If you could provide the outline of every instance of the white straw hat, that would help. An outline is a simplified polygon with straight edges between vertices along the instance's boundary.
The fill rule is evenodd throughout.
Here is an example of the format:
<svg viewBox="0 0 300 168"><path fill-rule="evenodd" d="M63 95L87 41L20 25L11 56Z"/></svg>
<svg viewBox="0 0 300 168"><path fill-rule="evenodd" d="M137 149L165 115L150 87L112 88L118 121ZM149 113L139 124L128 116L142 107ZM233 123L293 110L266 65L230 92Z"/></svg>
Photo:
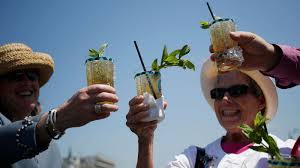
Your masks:
<svg viewBox="0 0 300 168"><path fill-rule="evenodd" d="M256 70L254 71L247 71L239 70L254 80L258 85L261 89L265 98L266 103L265 116L267 118L270 120L276 115L278 104L278 98L276 88L274 84L270 78L266 76L265 76L260 72ZM215 100L211 99L210 92L214 87L215 86L218 72L217 69L216 64L209 59L203 64L200 76L202 93L210 106L214 109L214 101Z"/></svg>

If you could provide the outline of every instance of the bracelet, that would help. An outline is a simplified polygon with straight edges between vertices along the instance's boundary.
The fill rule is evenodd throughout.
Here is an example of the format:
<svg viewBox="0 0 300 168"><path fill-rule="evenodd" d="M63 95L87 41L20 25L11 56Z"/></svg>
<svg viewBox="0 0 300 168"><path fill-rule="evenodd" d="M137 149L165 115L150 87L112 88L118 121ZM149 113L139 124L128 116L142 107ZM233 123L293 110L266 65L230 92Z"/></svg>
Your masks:
<svg viewBox="0 0 300 168"><path fill-rule="evenodd" d="M64 131L62 132L60 131L55 127L56 123L56 116L57 116L56 114L57 110L55 109L53 109L48 112L48 116L47 118L45 128L46 126L46 130L48 134L51 138L56 140L62 137L65 133Z"/></svg>
<svg viewBox="0 0 300 168"><path fill-rule="evenodd" d="M32 125L33 123L33 121L32 121L30 116L27 117L26 116L22 122L22 126L21 128L17 130L16 137L16 141L17 147L21 148L25 151L22 154L22 158L25 158L30 157L35 155L35 150L31 147L30 147L27 145L22 143L20 139L21 135L23 135L26 128Z"/></svg>

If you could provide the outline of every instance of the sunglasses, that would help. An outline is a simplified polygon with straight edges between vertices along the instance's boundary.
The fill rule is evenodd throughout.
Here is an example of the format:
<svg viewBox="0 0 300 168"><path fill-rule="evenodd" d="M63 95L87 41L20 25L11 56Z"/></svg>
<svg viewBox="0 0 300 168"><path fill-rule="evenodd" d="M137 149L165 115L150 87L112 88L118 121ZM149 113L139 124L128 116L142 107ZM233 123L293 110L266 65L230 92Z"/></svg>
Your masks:
<svg viewBox="0 0 300 168"><path fill-rule="evenodd" d="M245 95L248 91L249 86L242 84L240 85L234 85L228 88L215 88L210 91L210 94L212 99L221 100L224 96L227 91L231 97L238 97L242 95Z"/></svg>
<svg viewBox="0 0 300 168"><path fill-rule="evenodd" d="M13 81L17 82L22 81L24 80L24 76L25 76L31 81L35 81L39 80L39 76L38 72L34 71L25 71L23 72L12 72L5 75L0 76L0 80Z"/></svg>

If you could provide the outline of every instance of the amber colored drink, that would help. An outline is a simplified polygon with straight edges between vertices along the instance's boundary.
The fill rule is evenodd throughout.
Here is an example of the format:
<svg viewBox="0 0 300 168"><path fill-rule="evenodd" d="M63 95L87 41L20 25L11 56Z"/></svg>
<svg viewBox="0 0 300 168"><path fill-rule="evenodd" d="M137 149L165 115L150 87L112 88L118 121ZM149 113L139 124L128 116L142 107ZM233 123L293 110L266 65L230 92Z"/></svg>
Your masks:
<svg viewBox="0 0 300 168"><path fill-rule="evenodd" d="M298 159L289 158L285 158L282 160L268 160L268 167L271 168L300 168L300 160Z"/></svg>
<svg viewBox="0 0 300 168"><path fill-rule="evenodd" d="M86 69L87 83L88 85L97 84L102 84L109 85L113 87L114 87L114 65L111 59L107 59L106 57L100 57L100 59L98 60L88 60L86 63ZM110 102L100 102L100 104L110 103L113 104Z"/></svg>
<svg viewBox="0 0 300 168"><path fill-rule="evenodd" d="M243 60L242 54L240 50L241 50L238 46L237 42L233 41L230 37L229 33L232 32L236 31L236 27L234 21L231 19L216 19L218 20L214 20L210 26L210 33L212 46L215 53L219 54L219 56L216 61L217 62L217 66L219 71L227 71L235 69L241 65L244 59Z"/></svg>
<svg viewBox="0 0 300 168"><path fill-rule="evenodd" d="M152 95L154 95L153 94L148 81L150 81L155 94L158 100L162 95L161 88L161 75L159 72L149 71L148 71L146 72L137 73L135 76L136 85L137 95L142 95L146 92ZM148 80L147 78L148 75Z"/></svg>

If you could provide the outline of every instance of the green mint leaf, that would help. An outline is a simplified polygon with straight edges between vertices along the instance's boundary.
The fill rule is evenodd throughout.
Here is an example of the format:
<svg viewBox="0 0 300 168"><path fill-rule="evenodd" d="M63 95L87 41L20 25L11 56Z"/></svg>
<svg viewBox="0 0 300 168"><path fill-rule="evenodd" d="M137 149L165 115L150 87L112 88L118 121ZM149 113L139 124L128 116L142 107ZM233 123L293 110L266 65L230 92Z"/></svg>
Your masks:
<svg viewBox="0 0 300 168"><path fill-rule="evenodd" d="M152 71L159 71L158 62L157 64L158 60L156 59L155 59L152 64Z"/></svg>
<svg viewBox="0 0 300 168"><path fill-rule="evenodd" d="M279 154L280 156L280 152L276 142L272 137L268 135L267 138L266 142L268 143L269 147L271 153L275 156Z"/></svg>
<svg viewBox="0 0 300 168"><path fill-rule="evenodd" d="M252 146L248 147L256 151L268 153L268 149L263 146L259 145L261 146Z"/></svg>
<svg viewBox="0 0 300 168"><path fill-rule="evenodd" d="M99 49L99 56L103 56L106 48L108 47L108 43L105 43L101 45Z"/></svg>
<svg viewBox="0 0 300 168"><path fill-rule="evenodd" d="M98 52L94 49L89 49L89 56L94 57L98 57L99 56Z"/></svg>
<svg viewBox="0 0 300 168"><path fill-rule="evenodd" d="M267 119L260 113L262 112L258 112L256 115L256 117L254 121L255 128L256 127L258 127L263 126Z"/></svg>
<svg viewBox="0 0 300 168"><path fill-rule="evenodd" d="M245 124L242 124L238 127L241 128L243 133L249 138L250 137L250 133L253 132L253 129L249 126Z"/></svg>
<svg viewBox="0 0 300 168"><path fill-rule="evenodd" d="M258 132L251 132L249 135L250 138L252 142L257 143L255 144L260 144L262 141L262 137L258 134L256 133Z"/></svg>
<svg viewBox="0 0 300 168"><path fill-rule="evenodd" d="M188 45L184 45L180 51L179 55L179 59L180 58L189 53L190 51L190 47Z"/></svg>
<svg viewBox="0 0 300 168"><path fill-rule="evenodd" d="M182 51L178 49L173 51L168 55L170 56L174 57L172 56L176 57L179 53L180 55L180 51Z"/></svg>
<svg viewBox="0 0 300 168"><path fill-rule="evenodd" d="M240 125L240 127L245 136L246 136L253 142L260 145L261 146L250 147L251 149L256 150L261 152L265 152L268 153L273 159L274 157L277 159L282 159L280 152L275 140L269 135L267 133L264 127L265 123L267 120L260 112L258 112L254 121L254 129L250 128L249 126L244 124Z"/></svg>
<svg viewBox="0 0 300 168"><path fill-rule="evenodd" d="M165 61L168 56L167 48L165 44L162 55L161 64L162 65L164 61Z"/></svg>
<svg viewBox="0 0 300 168"><path fill-rule="evenodd" d="M178 64L179 61L178 60L175 56L172 56L171 55L167 56L167 58L165 60L166 63L170 65L171 63L171 65L176 64Z"/></svg>
<svg viewBox="0 0 300 168"><path fill-rule="evenodd" d="M161 60L160 62L160 66L155 60L152 64L152 69L157 69L158 72L160 69L167 68L173 66L175 66L180 67L184 69L188 68L191 69L195 69L194 65L189 61L187 62L186 60L180 59L182 56L187 54L190 52L190 48L186 45L179 49L175 50L168 54L167 48L165 45L164 47ZM180 58L177 58L177 55L179 55L181 54L182 55L178 57Z"/></svg>
<svg viewBox="0 0 300 168"><path fill-rule="evenodd" d="M178 59L178 63L177 66L182 67L184 69L186 69L186 66L184 64L184 60L182 60Z"/></svg>
<svg viewBox="0 0 300 168"><path fill-rule="evenodd" d="M202 21L198 22L200 23L202 29L208 29L210 27L210 23L208 22Z"/></svg>
<svg viewBox="0 0 300 168"><path fill-rule="evenodd" d="M191 62L188 60L184 60L184 65L189 69L191 69L195 71L195 65Z"/></svg>

